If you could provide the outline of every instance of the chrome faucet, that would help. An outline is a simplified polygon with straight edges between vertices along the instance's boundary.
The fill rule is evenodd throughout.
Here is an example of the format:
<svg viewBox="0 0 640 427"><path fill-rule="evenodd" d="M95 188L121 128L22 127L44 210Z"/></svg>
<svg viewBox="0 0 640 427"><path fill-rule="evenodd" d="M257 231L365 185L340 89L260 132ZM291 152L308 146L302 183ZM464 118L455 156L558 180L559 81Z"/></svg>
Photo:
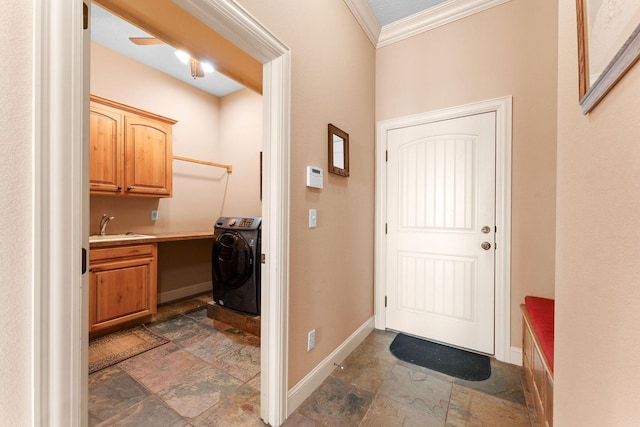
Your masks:
<svg viewBox="0 0 640 427"><path fill-rule="evenodd" d="M106 236L106 227L107 225L110 221L115 219L115 217L111 216L106 216L108 215L104 214L103 215L100 222L100 235L104 236L105 234Z"/></svg>

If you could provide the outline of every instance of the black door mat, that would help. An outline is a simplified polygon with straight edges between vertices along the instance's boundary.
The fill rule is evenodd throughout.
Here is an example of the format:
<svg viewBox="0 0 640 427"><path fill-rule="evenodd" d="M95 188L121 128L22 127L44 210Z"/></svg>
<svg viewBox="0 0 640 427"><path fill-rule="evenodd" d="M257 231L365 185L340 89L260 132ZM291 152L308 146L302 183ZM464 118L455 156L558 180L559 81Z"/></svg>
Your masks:
<svg viewBox="0 0 640 427"><path fill-rule="evenodd" d="M490 360L488 356L473 353L405 335L399 333L390 346L391 353L401 360L468 381L480 381L488 379L491 375Z"/></svg>

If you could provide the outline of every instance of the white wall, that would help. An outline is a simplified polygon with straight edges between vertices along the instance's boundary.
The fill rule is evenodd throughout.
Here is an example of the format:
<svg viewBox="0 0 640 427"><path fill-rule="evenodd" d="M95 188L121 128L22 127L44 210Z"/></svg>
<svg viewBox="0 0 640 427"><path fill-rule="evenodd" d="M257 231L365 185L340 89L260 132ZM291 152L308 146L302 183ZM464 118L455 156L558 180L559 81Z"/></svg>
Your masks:
<svg viewBox="0 0 640 427"><path fill-rule="evenodd" d="M2 122L0 129L0 195L0 287L0 369L3 384L0 388L0 423L9 426L26 426L31 424L32 393L33 297L33 267L32 209L33 186L31 181L33 148L32 140L33 98L32 81L33 75L32 2L5 2L0 17L0 92L2 100L0 104L0 115Z"/></svg>

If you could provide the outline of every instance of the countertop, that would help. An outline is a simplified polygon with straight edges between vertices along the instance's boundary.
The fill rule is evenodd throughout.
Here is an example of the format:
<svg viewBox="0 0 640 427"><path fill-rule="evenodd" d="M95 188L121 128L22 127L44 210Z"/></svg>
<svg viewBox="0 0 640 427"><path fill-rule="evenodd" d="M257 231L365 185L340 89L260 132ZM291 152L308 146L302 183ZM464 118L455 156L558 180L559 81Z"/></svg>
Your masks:
<svg viewBox="0 0 640 427"><path fill-rule="evenodd" d="M191 240L205 239L209 239L213 238L213 231L197 232L185 232L165 233L154 235L151 237L135 238L123 240L94 242L90 243L90 248L98 248L105 247L122 246L145 243L154 243Z"/></svg>

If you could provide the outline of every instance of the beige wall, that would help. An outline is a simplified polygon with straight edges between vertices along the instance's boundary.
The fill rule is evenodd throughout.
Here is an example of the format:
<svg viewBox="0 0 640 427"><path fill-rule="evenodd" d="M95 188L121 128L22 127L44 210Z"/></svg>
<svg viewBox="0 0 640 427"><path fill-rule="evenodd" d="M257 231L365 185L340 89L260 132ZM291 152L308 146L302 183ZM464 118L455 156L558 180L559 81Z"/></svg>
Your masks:
<svg viewBox="0 0 640 427"><path fill-rule="evenodd" d="M259 155L262 145L262 97L247 89L219 98L188 85L98 44L91 43L91 93L177 120L173 128L173 153L178 155L233 165L233 174L227 174L226 170L182 161L173 161L173 197L164 199L102 196L91 196L90 205L91 234L97 234L102 213L117 217L108 226L108 233L133 232L152 234L169 232L212 231L215 220L222 215L261 216L261 206L259 191ZM162 294L180 289L204 284L211 281L211 271L202 265L211 255L206 241L183 242L178 247L183 255L172 257L169 253L178 246L164 243L159 245L158 292ZM159 221L151 221L151 210L158 210Z"/></svg>
<svg viewBox="0 0 640 427"><path fill-rule="evenodd" d="M521 347L521 319L519 305L527 294L554 297L555 187L556 139L556 90L557 50L556 41L557 1L513 0L503 5L380 49L376 61L376 120L395 118L509 95L513 96L512 221L511 317L511 346Z"/></svg>
<svg viewBox="0 0 640 427"><path fill-rule="evenodd" d="M547 38L554 38L555 16L540 17L556 6L541 2L513 0L506 5L418 37L434 54L429 56L445 63L463 61L451 52L467 52L456 39L447 40L451 53L440 44L449 31L469 22L478 29L492 29L461 40L473 47L476 36L483 40L498 32L494 54L501 59L500 67L473 67L453 83L404 86L404 75L394 83L405 102L397 102L390 90L380 86L377 119L389 118L507 94L514 94L514 221L514 259L514 278L535 284L531 288L552 296L553 266L546 243L555 233L556 359L556 426L629 426L637 424L637 389L640 361L640 313L635 303L640 300L638 214L640 199L638 190L640 149L637 94L640 90L640 70L637 65L589 116L582 115L577 102L575 2L560 2L557 124L557 228L545 212L555 207L547 201L554 188L555 158L546 123L555 122L554 106L545 101L553 65L541 66L556 55ZM373 311L371 301L373 205L373 51L340 0L324 1L323 6L282 0L268 2L241 0L242 4L293 48L292 127L292 154L291 383L295 383ZM0 175L4 184L0 189L0 258L1 286L0 370L3 374L0 405L3 422L12 425L31 425L32 296L30 286L34 269L31 240L32 200L31 172L32 66L32 2L8 2L0 17L1 81L3 126L0 130ZM325 134L329 120L352 134L352 178L325 177L325 189L316 193L303 187L303 166L309 163L326 165ZM318 348L308 355L301 348L307 328L319 327ZM319 227L315 230L306 229L307 208L319 208ZM396 45L380 50L379 86L388 72L383 64ZM410 57L397 56L398 67L426 61L412 48ZM334 21L335 39L325 40L321 22ZM483 68L501 77L491 81L476 73ZM545 31L526 31L529 25L544 21ZM506 37L496 30L505 26L511 28ZM530 264L524 265L525 257L534 260L539 269ZM437 67L428 67L421 74L437 72ZM538 120L523 120L522 116L535 116ZM502 87L501 79L514 84ZM463 86L466 93L460 93L455 86Z"/></svg>
<svg viewBox="0 0 640 427"><path fill-rule="evenodd" d="M233 173L228 176L225 187L227 197L223 198L224 202L221 211L224 216L261 216L262 207L260 196L260 155L263 137L262 126L263 115L262 97L250 90L246 89L223 97L220 101L220 108L219 157L224 163L233 164Z"/></svg>
<svg viewBox="0 0 640 427"><path fill-rule="evenodd" d="M374 119L374 99L375 51L342 0L305 1L287 0L239 0L242 5L292 50L291 124L291 209L289 336L289 387L293 386L373 315ZM351 177L345 178L326 173L328 160L327 123L333 123L350 135ZM309 190L305 185L305 168L309 164L325 169L324 190ZM307 354L306 348L307 331L316 328L316 348ZM318 211L318 225L316 229L308 229L308 211L312 207Z"/></svg>
<svg viewBox="0 0 640 427"><path fill-rule="evenodd" d="M221 197L220 216L261 216L260 189L260 153L262 142L262 97L251 90L245 89L221 98L219 104L219 149L216 157L217 161L233 165L233 173L225 176ZM170 293L189 286L201 286L211 282L211 240L206 240L188 241L160 243L158 249L158 292L164 297L163 302L173 299L172 295L183 297L185 292L174 294ZM190 191L190 182L183 182L185 193ZM199 167L210 173L212 169L205 167ZM217 215L208 226L212 228ZM178 179L174 173L174 182Z"/></svg>
<svg viewBox="0 0 640 427"><path fill-rule="evenodd" d="M32 203L33 189L31 181L32 173L32 145L33 93L32 89L33 49L32 2L10 2L4 5L0 18L0 76L0 91L3 101L0 105L0 115L3 123L0 130L0 179L3 184L0 188L0 276L0 368L3 383L0 389L0 411L3 425L31 425L32 389L33 302L32 285L34 272L32 254Z"/></svg>
<svg viewBox="0 0 640 427"><path fill-rule="evenodd" d="M188 286L203 288L207 291L211 291L211 256L212 244L210 239L198 239L200 240L187 241L162 242L158 244L158 269L157 273L159 301L163 303L169 301L186 297L196 292L183 289Z"/></svg>
<svg viewBox="0 0 640 427"><path fill-rule="evenodd" d="M558 146L555 353L555 397L554 408L555 424L561 426L634 426L638 424L640 365L640 287L638 283L640 264L640 129L638 94L640 90L640 69L638 63L588 116L582 114L578 102L576 19L575 2L560 2L559 26Z"/></svg>
<svg viewBox="0 0 640 427"><path fill-rule="evenodd" d="M292 49L291 198L289 376L289 385L293 386L370 317L373 313L374 103L375 50L342 0L300 3L292 0L263 1L243 0L242 4L263 24ZM307 164L327 168L327 123L332 123L350 134L351 176L347 178L325 175L325 189L319 191L306 189L304 175ZM247 155L237 161L228 149L220 149L218 153L222 159L228 154L234 161L234 171L229 180L223 211L234 209L254 215L260 210L232 200L227 195L235 193L241 188L258 195L259 176L255 175L242 183L236 177L236 168L259 170L259 155ZM162 225L166 203L170 205L171 232L174 222L173 206L177 196L173 200L162 199L159 203L160 220L155 226L148 220L154 201L134 201L135 221L143 232L155 233ZM218 120L227 122L227 115L240 115L235 95L221 101L218 107ZM226 144L227 135L238 129L248 131L245 120L221 126L220 145ZM310 353L306 352L307 331L316 329L316 348ZM308 208L318 209L318 228L308 229ZM92 197L92 220L97 220L102 212L96 212L100 198ZM181 117L168 109L156 112L181 121ZM150 109L162 103L162 99L155 99ZM183 154L175 141L173 152ZM92 92L108 98L114 97L94 91L92 82ZM116 228L116 219L112 231L128 231ZM243 136L235 142L241 145Z"/></svg>
<svg viewBox="0 0 640 427"><path fill-rule="evenodd" d="M91 93L177 120L173 128L173 154L205 160L233 164L234 172L228 175L225 170L181 161L173 161L173 197L164 199L91 196L91 232L96 234L102 212L117 217L109 225L109 233L130 231L153 234L168 232L201 231L212 230L214 221L224 214L237 214L224 210L228 206L240 206L252 215L260 215L261 207L258 190L259 176L258 160L262 144L262 97L253 92L245 89L227 101L197 89L93 42L91 61ZM233 107L222 120L222 102ZM151 209L159 211L159 221L151 221ZM242 128L237 123L249 123L238 137L233 134ZM253 168L246 165L245 157L255 159Z"/></svg>

